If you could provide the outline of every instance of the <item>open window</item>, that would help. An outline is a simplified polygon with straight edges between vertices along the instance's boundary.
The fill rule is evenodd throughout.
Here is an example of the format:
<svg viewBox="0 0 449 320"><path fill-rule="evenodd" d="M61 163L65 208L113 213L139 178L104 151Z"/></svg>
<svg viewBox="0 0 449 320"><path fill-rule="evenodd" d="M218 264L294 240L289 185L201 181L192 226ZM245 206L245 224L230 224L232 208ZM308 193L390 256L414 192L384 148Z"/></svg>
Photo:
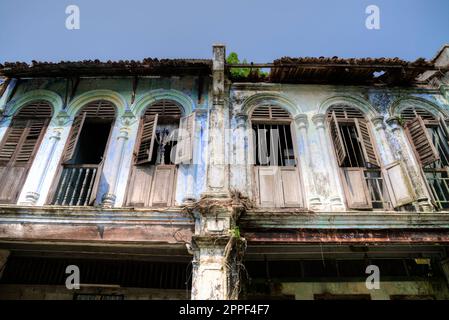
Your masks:
<svg viewBox="0 0 449 320"><path fill-rule="evenodd" d="M359 110L345 105L337 105L330 108L327 113L327 117L331 136L337 160L340 167L347 204L350 209L389 209L391 204L389 196L384 181L382 172L375 149L368 122Z"/></svg>
<svg viewBox="0 0 449 320"><path fill-rule="evenodd" d="M22 107L18 113L14 116L10 125L3 139L0 143L0 203L16 203L20 190L24 183L30 167L52 115L52 108L46 101L37 101Z"/></svg>
<svg viewBox="0 0 449 320"><path fill-rule="evenodd" d="M304 207L303 196L300 177L297 162L294 134L294 129L290 114L281 107L270 105L262 105L255 108L251 115L251 124L252 128L254 176L256 201L260 207L282 208L291 207Z"/></svg>
<svg viewBox="0 0 449 320"><path fill-rule="evenodd" d="M182 117L182 107L172 100L161 100L147 107L141 119L134 155L134 162L128 187L127 198L127 205L135 207L168 207L174 204L177 169L177 165L181 163L188 163L192 160L193 152L193 141L195 121L195 113Z"/></svg>
<svg viewBox="0 0 449 320"><path fill-rule="evenodd" d="M107 101L95 101L84 106L75 118L61 159L60 169L50 194L50 202L54 205L86 206L93 205L94 203L103 166L105 153L116 114L114 105Z"/></svg>
<svg viewBox="0 0 449 320"><path fill-rule="evenodd" d="M438 118L423 108L413 107L409 107L401 111L401 116L405 123L405 128L408 138L414 149L416 157L420 164L425 177L427 181L427 184L435 206L439 209L449 209L449 137L446 120L441 117Z"/></svg>

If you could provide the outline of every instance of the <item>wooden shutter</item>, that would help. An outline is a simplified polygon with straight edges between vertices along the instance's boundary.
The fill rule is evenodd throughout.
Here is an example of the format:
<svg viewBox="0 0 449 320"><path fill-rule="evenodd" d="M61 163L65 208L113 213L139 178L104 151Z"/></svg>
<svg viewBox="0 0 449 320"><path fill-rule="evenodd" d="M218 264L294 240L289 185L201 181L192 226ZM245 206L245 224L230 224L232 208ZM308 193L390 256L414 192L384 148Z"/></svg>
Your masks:
<svg viewBox="0 0 449 320"><path fill-rule="evenodd" d="M364 170L363 168L343 168L342 172L344 176L344 187L348 208L353 209L372 209L372 204L371 199L365 179Z"/></svg>
<svg viewBox="0 0 449 320"><path fill-rule="evenodd" d="M152 184L152 180L155 166L142 166L136 165L132 170L132 172L127 199L127 204L136 207L148 207L150 202L150 193Z"/></svg>
<svg viewBox="0 0 449 320"><path fill-rule="evenodd" d="M66 163L73 159L77 144L84 124L86 117L87 113L83 113L75 118L73 122L70 134L66 144L65 151L64 151L62 159L62 163Z"/></svg>
<svg viewBox="0 0 449 320"><path fill-rule="evenodd" d="M48 120L44 118L31 120L16 118L12 122L0 147L0 202L12 203L16 201L18 194L22 187L32 161L44 132Z"/></svg>
<svg viewBox="0 0 449 320"><path fill-rule="evenodd" d="M337 159L339 166L342 166L347 156L344 144L343 137L342 137L335 111L332 111L332 116L329 123L330 125L330 132L333 142Z"/></svg>
<svg viewBox="0 0 449 320"><path fill-rule="evenodd" d="M140 127L139 140L138 146L135 159L135 164L142 164L150 162L152 157L155 137L156 137L156 130L158 118L157 114L154 115L146 116L142 119L142 123Z"/></svg>
<svg viewBox="0 0 449 320"><path fill-rule="evenodd" d="M27 127L28 121L24 119L13 119L7 132L0 149L0 165L5 165L11 161L13 161L13 157L15 154L18 147L21 142L23 135Z"/></svg>
<svg viewBox="0 0 449 320"><path fill-rule="evenodd" d="M373 141L368 125L367 121L364 119L354 119L360 143L364 157L365 161L366 162L374 166L379 167L379 163L374 149L374 145Z"/></svg>
<svg viewBox="0 0 449 320"><path fill-rule="evenodd" d="M172 201L174 193L175 187L175 180L176 166L172 165L160 165L155 167L155 171L151 191L150 202L150 206L161 207L166 207L172 205Z"/></svg>
<svg viewBox="0 0 449 320"><path fill-rule="evenodd" d="M436 150L428 133L424 122L420 116L418 116L413 120L407 123L406 127L406 131L409 139L414 146L415 153L420 162L422 166L425 166L439 160L439 156L437 150Z"/></svg>
<svg viewBox="0 0 449 320"><path fill-rule="evenodd" d="M301 191L301 185L299 175L297 168L293 167L279 167L279 171L281 184L282 188L282 197L283 203L281 203L281 207L295 207L299 208L304 206Z"/></svg>
<svg viewBox="0 0 449 320"><path fill-rule="evenodd" d="M17 155L14 162L18 165L27 165L30 161L36 152L38 143L40 139L42 133L48 122L48 119L38 119L34 120L30 120L27 125L27 130L26 135L22 141L21 145L17 152Z"/></svg>
<svg viewBox="0 0 449 320"><path fill-rule="evenodd" d="M411 203L415 200L415 195L410 178L407 173L401 161L397 161L382 169L383 177L384 180L389 193L390 199L393 206L395 208Z"/></svg>
<svg viewBox="0 0 449 320"><path fill-rule="evenodd" d="M270 207L272 208L277 207L279 202L281 201L278 194L279 188L278 176L277 175L278 167L255 167L256 189L257 187L258 204L262 207Z"/></svg>
<svg viewBox="0 0 449 320"><path fill-rule="evenodd" d="M175 162L176 164L185 163L191 161L193 157L193 149L195 133L195 113L193 113L188 116L180 118L179 134L178 137L178 142L176 146L176 157Z"/></svg>

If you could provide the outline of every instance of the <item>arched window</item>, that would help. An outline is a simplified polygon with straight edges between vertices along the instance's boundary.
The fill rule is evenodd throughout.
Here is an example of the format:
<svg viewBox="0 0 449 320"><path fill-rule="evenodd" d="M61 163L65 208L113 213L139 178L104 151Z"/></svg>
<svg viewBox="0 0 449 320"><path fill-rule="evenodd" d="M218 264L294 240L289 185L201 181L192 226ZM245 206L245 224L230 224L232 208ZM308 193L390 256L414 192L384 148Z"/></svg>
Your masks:
<svg viewBox="0 0 449 320"><path fill-rule="evenodd" d="M405 127L408 138L414 149L415 154L420 164L426 178L429 190L432 196L435 206L440 209L449 209L449 177L448 173L449 167L449 135L446 122L444 118L435 116L426 109L414 106L402 110L400 115L405 123Z"/></svg>
<svg viewBox="0 0 449 320"><path fill-rule="evenodd" d="M302 190L299 169L297 165L297 160L294 135L294 128L292 124L292 119L289 113L281 107L274 105L260 105L253 110L250 118L253 131L253 151L254 169L256 202L262 207L304 207L303 195Z"/></svg>
<svg viewBox="0 0 449 320"><path fill-rule="evenodd" d="M362 112L355 108L345 105L334 105L327 112L328 123L337 161L341 169L347 204L350 209L387 209L390 205L389 199L386 188L383 181L380 165L369 125Z"/></svg>
<svg viewBox="0 0 449 320"><path fill-rule="evenodd" d="M111 103L107 101L99 100L90 103L84 106L78 113L73 122L70 134L66 143L61 162L61 168L56 181L59 181L56 188L51 191L51 203L57 205L85 206L94 204L103 165L105 154L111 131L112 126L116 116L115 106Z"/></svg>
<svg viewBox="0 0 449 320"><path fill-rule="evenodd" d="M182 117L183 108L177 102L165 99L157 101L147 107L141 119L134 156L134 163L128 188L127 204L131 206L140 207L167 207L173 205L175 192L177 165L181 163L189 163L193 156L193 142L195 119L195 113Z"/></svg>
<svg viewBox="0 0 449 320"><path fill-rule="evenodd" d="M0 203L16 203L19 192L25 181L28 172L52 114L52 108L46 101L37 101L22 107L18 113L14 116L10 125L3 139L0 143Z"/></svg>

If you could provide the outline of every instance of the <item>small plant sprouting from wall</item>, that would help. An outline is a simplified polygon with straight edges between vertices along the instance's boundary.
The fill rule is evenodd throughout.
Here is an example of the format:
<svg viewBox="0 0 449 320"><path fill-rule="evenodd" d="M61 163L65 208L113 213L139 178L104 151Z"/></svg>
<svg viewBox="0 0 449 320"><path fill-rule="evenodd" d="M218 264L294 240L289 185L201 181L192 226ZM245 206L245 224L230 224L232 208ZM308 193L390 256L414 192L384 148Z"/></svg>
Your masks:
<svg viewBox="0 0 449 320"><path fill-rule="evenodd" d="M267 78L268 76L268 72L264 72L259 68L231 68L230 73L233 78L246 78L250 77L261 78ZM226 60L227 64L248 64L247 60L245 59L241 62L236 52L231 52L228 56Z"/></svg>

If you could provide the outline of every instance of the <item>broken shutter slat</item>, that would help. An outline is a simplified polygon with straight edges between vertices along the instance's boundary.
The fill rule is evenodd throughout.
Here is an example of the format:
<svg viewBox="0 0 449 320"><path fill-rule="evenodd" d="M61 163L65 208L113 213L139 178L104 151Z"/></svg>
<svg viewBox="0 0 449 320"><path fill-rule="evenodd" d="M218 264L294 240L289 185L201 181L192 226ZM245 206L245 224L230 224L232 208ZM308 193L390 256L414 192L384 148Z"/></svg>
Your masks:
<svg viewBox="0 0 449 320"><path fill-rule="evenodd" d="M332 111L332 116L330 120L330 131L335 150L336 155L339 166L342 166L345 160L346 160L347 154L345 148L343 139L335 112L336 111Z"/></svg>
<svg viewBox="0 0 449 320"><path fill-rule="evenodd" d="M416 156L422 165L425 166L434 162L440 159L437 150L436 150L428 133L424 122L420 116L418 116L413 120L407 123L406 128L407 135L411 143L413 144Z"/></svg>
<svg viewBox="0 0 449 320"><path fill-rule="evenodd" d="M383 176L389 192L390 199L394 208L397 208L407 204L412 203L415 199L415 195L410 178L407 173L402 162L401 161L397 161L385 167L382 170Z"/></svg>
<svg viewBox="0 0 449 320"><path fill-rule="evenodd" d="M77 144L84 124L86 117L87 113L83 113L75 118L74 123L73 121L71 132L69 136L68 140L66 144L65 150L63 154L62 163L66 163L73 159Z"/></svg>
<svg viewBox="0 0 449 320"><path fill-rule="evenodd" d="M183 116L180 120L179 132L178 137L178 142L176 146L176 157L175 162L176 164L185 163L191 161L193 157L193 151L195 128L195 113L193 113L188 116L184 117Z"/></svg>
<svg viewBox="0 0 449 320"><path fill-rule="evenodd" d="M374 144L373 139L370 132L367 121L364 119L354 119L360 143L364 157L365 161L366 162L374 166L379 167L379 163L374 149Z"/></svg>
<svg viewBox="0 0 449 320"><path fill-rule="evenodd" d="M353 209L372 209L372 203L365 178L364 172L364 168L343 168L342 172L344 177L344 191L345 191L348 208Z"/></svg>
<svg viewBox="0 0 449 320"><path fill-rule="evenodd" d="M142 164L146 163L151 162L153 152L154 142L156 135L156 130L158 118L158 114L155 115L145 116L142 120L140 135L137 152L135 159L135 164Z"/></svg>

